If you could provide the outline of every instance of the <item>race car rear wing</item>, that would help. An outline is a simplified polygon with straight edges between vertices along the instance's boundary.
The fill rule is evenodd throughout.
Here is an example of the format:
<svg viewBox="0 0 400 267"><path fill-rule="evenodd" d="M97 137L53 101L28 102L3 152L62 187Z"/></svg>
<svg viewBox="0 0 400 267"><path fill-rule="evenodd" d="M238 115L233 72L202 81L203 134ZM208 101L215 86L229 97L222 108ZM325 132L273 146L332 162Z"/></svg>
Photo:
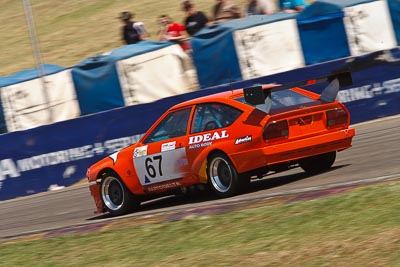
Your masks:
<svg viewBox="0 0 400 267"><path fill-rule="evenodd" d="M346 86L352 85L352 77L350 72L344 72L323 77L296 82L280 85L273 87L265 88L261 85L257 86L249 87L243 89L245 101L250 104L258 106L262 105L261 109L265 112L268 113L272 105L271 91L278 91L288 89L295 87L306 86L324 82L329 82L328 86L324 89L320 96L320 99L327 102L332 102L336 99L338 92L341 87Z"/></svg>

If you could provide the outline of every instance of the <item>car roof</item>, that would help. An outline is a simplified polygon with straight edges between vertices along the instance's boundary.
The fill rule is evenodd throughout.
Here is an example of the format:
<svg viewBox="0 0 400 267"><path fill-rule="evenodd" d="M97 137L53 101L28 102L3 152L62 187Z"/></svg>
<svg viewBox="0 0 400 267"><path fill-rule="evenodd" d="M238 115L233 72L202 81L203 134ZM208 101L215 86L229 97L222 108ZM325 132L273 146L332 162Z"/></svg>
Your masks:
<svg viewBox="0 0 400 267"><path fill-rule="evenodd" d="M218 100L225 99L231 99L235 97L239 97L243 95L243 88L239 89L236 89L208 95L190 100L183 102L172 107L171 109L175 109L184 107L190 105L209 102L218 102ZM266 85L262 85L263 89L269 89L277 86L277 84L270 84Z"/></svg>

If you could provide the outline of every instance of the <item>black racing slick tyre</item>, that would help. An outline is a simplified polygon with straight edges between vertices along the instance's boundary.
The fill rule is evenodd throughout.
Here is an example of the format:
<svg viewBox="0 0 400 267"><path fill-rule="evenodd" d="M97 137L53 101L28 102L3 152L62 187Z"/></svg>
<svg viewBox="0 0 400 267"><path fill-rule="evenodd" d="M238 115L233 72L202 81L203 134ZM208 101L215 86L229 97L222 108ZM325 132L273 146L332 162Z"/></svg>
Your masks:
<svg viewBox="0 0 400 267"><path fill-rule="evenodd" d="M139 208L140 203L136 197L129 191L125 185L117 175L113 173L109 173L104 176L101 182L101 197L104 205L107 211L113 216L118 216L129 213Z"/></svg>
<svg viewBox="0 0 400 267"><path fill-rule="evenodd" d="M331 167L335 161L336 157L336 151L332 151L334 152L331 152L314 156L302 159L299 162L300 167L306 172L312 174L320 173L326 171L331 168Z"/></svg>
<svg viewBox="0 0 400 267"><path fill-rule="evenodd" d="M208 161L207 168L208 182L210 187L215 194L220 197L230 197L239 193L241 186L239 176L235 168L232 163L227 156L222 153L215 153L210 156Z"/></svg>

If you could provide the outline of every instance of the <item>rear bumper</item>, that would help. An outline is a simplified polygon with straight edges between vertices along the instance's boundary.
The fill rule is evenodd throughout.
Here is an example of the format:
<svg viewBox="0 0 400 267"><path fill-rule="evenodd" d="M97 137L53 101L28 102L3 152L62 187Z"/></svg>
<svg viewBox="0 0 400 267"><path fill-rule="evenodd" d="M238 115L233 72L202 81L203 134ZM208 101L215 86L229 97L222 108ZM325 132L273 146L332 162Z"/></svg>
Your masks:
<svg viewBox="0 0 400 267"><path fill-rule="evenodd" d="M100 184L96 184L98 183L89 185L89 188L91 195L94 199L95 204L97 209L95 209L97 210L93 213L100 214L104 212L104 208L103 203L101 199L100 192Z"/></svg>
<svg viewBox="0 0 400 267"><path fill-rule="evenodd" d="M351 147L352 138L355 136L355 129L347 129L338 131L294 141L262 147L262 148L241 152L231 155L231 157L239 173L278 163L297 160L298 159L335 151L343 150Z"/></svg>

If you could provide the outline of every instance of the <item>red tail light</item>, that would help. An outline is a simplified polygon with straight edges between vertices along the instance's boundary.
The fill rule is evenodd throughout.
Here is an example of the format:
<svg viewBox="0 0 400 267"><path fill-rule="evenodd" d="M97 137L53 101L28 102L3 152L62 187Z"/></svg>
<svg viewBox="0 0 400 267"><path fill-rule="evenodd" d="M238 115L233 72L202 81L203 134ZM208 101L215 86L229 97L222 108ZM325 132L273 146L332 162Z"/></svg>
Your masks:
<svg viewBox="0 0 400 267"><path fill-rule="evenodd" d="M263 136L264 140L268 143L275 142L283 140L287 140L289 132L288 123L285 119L281 121L277 121L279 122L274 121L266 125L264 129Z"/></svg>
<svg viewBox="0 0 400 267"><path fill-rule="evenodd" d="M343 127L347 125L349 117L347 112L343 109L339 108L341 109L337 109L326 111L326 116L327 128L330 129Z"/></svg>

